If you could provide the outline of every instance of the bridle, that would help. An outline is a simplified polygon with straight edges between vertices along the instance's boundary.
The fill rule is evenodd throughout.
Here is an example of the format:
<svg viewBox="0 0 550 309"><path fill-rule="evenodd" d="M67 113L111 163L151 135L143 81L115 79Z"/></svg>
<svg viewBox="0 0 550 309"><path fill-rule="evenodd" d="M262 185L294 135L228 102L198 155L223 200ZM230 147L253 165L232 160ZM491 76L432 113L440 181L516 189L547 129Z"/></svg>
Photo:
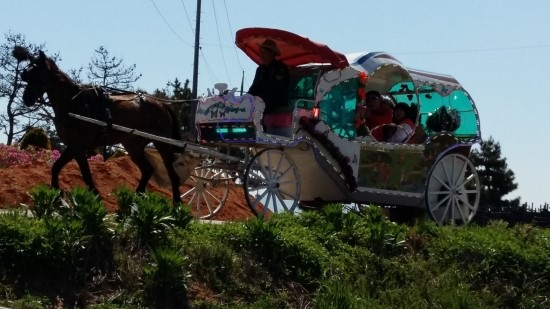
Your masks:
<svg viewBox="0 0 550 309"><path fill-rule="evenodd" d="M44 94L46 93L49 83L41 81L41 80L37 83L33 83L29 82L29 72L34 69L37 69L38 65L35 63L30 63L23 71L21 74L21 80L26 83L26 88L31 91L32 94L36 96L36 102L40 104L45 104L43 105L51 106L44 98Z"/></svg>

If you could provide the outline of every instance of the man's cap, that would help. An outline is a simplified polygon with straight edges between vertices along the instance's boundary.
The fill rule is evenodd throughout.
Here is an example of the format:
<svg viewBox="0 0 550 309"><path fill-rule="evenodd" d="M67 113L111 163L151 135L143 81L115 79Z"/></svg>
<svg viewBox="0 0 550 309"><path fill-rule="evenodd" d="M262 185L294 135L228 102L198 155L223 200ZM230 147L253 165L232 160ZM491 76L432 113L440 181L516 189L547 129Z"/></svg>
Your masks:
<svg viewBox="0 0 550 309"><path fill-rule="evenodd" d="M259 45L260 48L264 48L269 50L273 52L275 56L280 56L280 51L275 43L276 42L270 39L266 39L264 42Z"/></svg>

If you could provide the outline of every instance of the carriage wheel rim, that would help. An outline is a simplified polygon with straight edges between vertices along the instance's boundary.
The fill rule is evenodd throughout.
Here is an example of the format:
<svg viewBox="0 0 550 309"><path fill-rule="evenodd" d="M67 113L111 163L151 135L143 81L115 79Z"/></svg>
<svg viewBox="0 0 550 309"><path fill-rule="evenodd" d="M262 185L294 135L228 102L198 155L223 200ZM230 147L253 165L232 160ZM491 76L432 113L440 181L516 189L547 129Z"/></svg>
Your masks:
<svg viewBox="0 0 550 309"><path fill-rule="evenodd" d="M208 179L214 180L222 178L223 179L225 171L217 169L213 169L202 166L195 168L195 169L190 179L194 182L194 186L181 195L182 201L190 207L193 214L200 219L207 219L211 218L219 212L227 199L229 191L229 182L226 180L219 182L218 181L214 187Z"/></svg>
<svg viewBox="0 0 550 309"><path fill-rule="evenodd" d="M478 175L471 161L465 156L458 154L449 154L440 159L433 167L429 174L426 187L425 198L426 207L431 218L440 224L444 224L449 223L454 224L465 225L469 223L473 218L478 209L480 196L480 184Z"/></svg>
<svg viewBox="0 0 550 309"><path fill-rule="evenodd" d="M246 200L249 207L255 215L266 215L269 213L277 213L285 211L293 212L297 209L300 193L300 179L298 169L291 157L284 151L277 149L264 149L255 155L248 164L244 177L243 186Z"/></svg>

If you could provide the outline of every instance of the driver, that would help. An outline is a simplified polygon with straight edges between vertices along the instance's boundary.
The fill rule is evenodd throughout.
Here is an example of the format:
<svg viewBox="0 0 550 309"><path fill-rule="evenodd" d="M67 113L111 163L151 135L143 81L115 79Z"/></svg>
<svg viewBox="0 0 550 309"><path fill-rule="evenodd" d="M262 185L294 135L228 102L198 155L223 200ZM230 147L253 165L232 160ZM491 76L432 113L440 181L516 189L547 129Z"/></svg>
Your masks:
<svg viewBox="0 0 550 309"><path fill-rule="evenodd" d="M280 55L280 51L273 40L267 39L259 46L259 53L262 63L257 68L253 82L247 93L262 98L266 106L263 114L283 113L288 112L288 104L290 77L288 67L283 63L275 58Z"/></svg>

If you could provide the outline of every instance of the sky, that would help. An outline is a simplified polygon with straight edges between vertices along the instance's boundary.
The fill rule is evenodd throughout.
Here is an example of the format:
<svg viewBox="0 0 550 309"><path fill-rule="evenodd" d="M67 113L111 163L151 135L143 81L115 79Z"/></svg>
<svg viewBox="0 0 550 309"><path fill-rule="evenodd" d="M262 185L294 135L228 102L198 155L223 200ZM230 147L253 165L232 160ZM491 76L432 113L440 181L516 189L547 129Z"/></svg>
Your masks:
<svg viewBox="0 0 550 309"><path fill-rule="evenodd" d="M454 76L472 96L480 115L482 138L492 137L500 143L503 157L507 159L508 166L515 174L518 188L506 198L521 197L521 201L537 206L550 201L550 165L547 155L550 151L547 127L550 113L550 103L545 100L550 83L550 0L463 0L459 1L417 0L374 1L370 0L291 0L268 1L264 0L202 0L201 12L198 93L203 94L217 82L225 82L231 87L240 87L243 71L245 91L250 86L256 66L234 43L235 32L241 28L254 27L278 28L305 36L343 53L385 51L400 60L405 66ZM32 0L20 1L12 0L4 2L0 15L0 31L3 36L10 32L23 34L29 43L37 44L44 43L48 54L59 52L61 59L57 64L65 71L87 66L99 46L105 47L111 55L123 59L126 65L136 64L136 72L143 74L136 86L149 92L165 87L167 81L192 79L196 0L100 0L90 1ZM5 102L0 101L0 110L5 110Z"/></svg>

